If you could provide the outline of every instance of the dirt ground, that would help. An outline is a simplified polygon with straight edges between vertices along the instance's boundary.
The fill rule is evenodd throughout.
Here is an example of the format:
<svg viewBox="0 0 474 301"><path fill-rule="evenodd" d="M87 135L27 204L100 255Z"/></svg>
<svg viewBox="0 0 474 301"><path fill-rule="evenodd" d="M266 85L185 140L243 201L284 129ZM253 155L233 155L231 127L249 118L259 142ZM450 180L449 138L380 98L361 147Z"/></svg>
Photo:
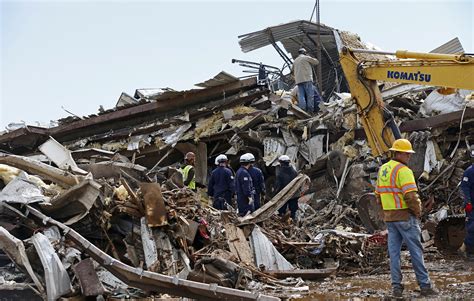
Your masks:
<svg viewBox="0 0 474 301"><path fill-rule="evenodd" d="M459 256L453 256L447 259L443 258L431 258L427 255L426 263L430 276L436 287L440 292L438 296L427 298L420 297L419 288L416 282L415 275L408 261L404 260L402 264L403 282L405 286L404 296L403 300L474 300L474 262L470 262ZM349 277L337 277L319 282L315 282L311 284L311 293L301 298L292 298L289 300L298 300L302 301L311 300L392 300L391 296L390 273L387 265L387 270L375 275L356 275Z"/></svg>

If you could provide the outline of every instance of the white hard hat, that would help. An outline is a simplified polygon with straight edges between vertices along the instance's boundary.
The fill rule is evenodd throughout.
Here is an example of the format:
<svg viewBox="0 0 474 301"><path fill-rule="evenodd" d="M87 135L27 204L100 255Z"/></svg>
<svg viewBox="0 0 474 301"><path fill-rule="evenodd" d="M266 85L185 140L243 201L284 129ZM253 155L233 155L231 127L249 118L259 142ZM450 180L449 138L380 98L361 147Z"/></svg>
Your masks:
<svg viewBox="0 0 474 301"><path fill-rule="evenodd" d="M278 160L281 162L290 162L290 160L289 156L285 155L281 155Z"/></svg>
<svg viewBox="0 0 474 301"><path fill-rule="evenodd" d="M221 154L217 156L215 160L215 165L219 165L219 163L223 162L228 161L228 159L226 155L222 154Z"/></svg>
<svg viewBox="0 0 474 301"><path fill-rule="evenodd" d="M255 156L251 153L246 153L245 156L246 154L251 161L249 162L255 162Z"/></svg>
<svg viewBox="0 0 474 301"><path fill-rule="evenodd" d="M250 163L252 159L251 158L248 153L244 154L240 157L240 162L243 163Z"/></svg>
<svg viewBox="0 0 474 301"><path fill-rule="evenodd" d="M472 146L471 149L470 154L471 158L474 158L474 146Z"/></svg>

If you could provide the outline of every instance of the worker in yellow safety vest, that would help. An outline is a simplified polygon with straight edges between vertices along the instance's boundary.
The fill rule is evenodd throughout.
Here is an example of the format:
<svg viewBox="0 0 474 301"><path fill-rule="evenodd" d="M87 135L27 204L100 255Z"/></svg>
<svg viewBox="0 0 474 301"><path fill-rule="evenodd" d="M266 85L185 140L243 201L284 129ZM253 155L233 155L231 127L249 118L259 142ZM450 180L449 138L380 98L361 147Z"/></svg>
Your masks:
<svg viewBox="0 0 474 301"><path fill-rule="evenodd" d="M188 152L185 156L185 164L180 170L183 176L183 179L184 185L188 187L193 190L196 190L195 173L194 169L195 159L195 154L192 152Z"/></svg>
<svg viewBox="0 0 474 301"><path fill-rule="evenodd" d="M383 165L379 169L375 192L378 200L382 206L384 214L384 220L387 226L388 232L388 248L390 259L391 280L393 292L393 296L397 298L403 297L403 291L400 254L403 241L408 248L418 284L420 287L421 295L425 296L432 295L437 293L433 287L424 263L422 245L420 239L421 232L420 225L418 220L421 216L421 201L418 195L418 190L412 170L407 165L411 156L414 152L411 144L407 139L397 139L390 149L393 155L391 160Z"/></svg>

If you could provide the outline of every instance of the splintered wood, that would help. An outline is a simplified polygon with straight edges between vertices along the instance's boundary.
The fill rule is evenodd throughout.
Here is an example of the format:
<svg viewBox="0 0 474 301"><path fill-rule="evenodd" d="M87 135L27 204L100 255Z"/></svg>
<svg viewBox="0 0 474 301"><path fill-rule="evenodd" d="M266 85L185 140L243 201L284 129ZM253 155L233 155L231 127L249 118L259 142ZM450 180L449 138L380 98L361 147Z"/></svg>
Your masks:
<svg viewBox="0 0 474 301"><path fill-rule="evenodd" d="M255 266L251 249L245 237L243 230L237 227L233 224L225 224L224 227L226 231L226 236L230 251L242 262Z"/></svg>

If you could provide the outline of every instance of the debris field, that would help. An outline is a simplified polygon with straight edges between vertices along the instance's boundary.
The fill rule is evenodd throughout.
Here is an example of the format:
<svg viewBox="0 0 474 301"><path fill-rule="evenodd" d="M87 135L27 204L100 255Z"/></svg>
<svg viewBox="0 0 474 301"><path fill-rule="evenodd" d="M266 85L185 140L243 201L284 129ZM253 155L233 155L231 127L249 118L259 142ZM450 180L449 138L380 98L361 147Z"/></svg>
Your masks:
<svg viewBox="0 0 474 301"><path fill-rule="evenodd" d="M132 299L265 300L381 297L389 291L387 236L380 210L374 204L374 186L380 161L372 155L354 102L338 62L338 44L359 48L369 48L356 35L321 25L322 42L326 50L322 61L322 101L317 114L310 114L297 107L292 90L294 84L284 71L267 66L265 76L238 78L223 71L190 90L156 89L137 89L133 96L122 92L115 107L86 117L71 116L58 120L54 128L12 124L0 136L0 295L13 300L85 300L81 298L102 296L106 300ZM469 161L468 147L474 140L474 99L472 91L458 90L447 93L436 87L401 84L380 87L384 101L393 114L403 136L412 141L416 153L410 164L417 180L423 204L422 239L429 270L436 274L435 283L445 273L458 271L462 280L441 286L441 293L462 298L461 289L473 283L471 266L463 266L455 251L462 245L463 223L446 221L446 217L464 214L458 184ZM262 208L241 218L233 207L222 211L213 208L206 188L217 154L227 154L232 169L237 170L240 154L252 152L265 176L266 193ZM308 34L317 24L305 21L296 21L243 36L239 42L244 53L271 44L264 36L271 31L293 58L301 44L314 48L309 41L314 33ZM279 170L278 157L284 154L289 156L299 175L279 193L274 192L275 177ZM196 152L196 192L184 186L179 168L184 155L190 151ZM293 221L288 214L281 217L275 212L294 196L299 197L297 216ZM258 64L235 60L244 67L258 70ZM403 253L404 265L409 266L408 254ZM388 287L380 288L380 277Z"/></svg>

